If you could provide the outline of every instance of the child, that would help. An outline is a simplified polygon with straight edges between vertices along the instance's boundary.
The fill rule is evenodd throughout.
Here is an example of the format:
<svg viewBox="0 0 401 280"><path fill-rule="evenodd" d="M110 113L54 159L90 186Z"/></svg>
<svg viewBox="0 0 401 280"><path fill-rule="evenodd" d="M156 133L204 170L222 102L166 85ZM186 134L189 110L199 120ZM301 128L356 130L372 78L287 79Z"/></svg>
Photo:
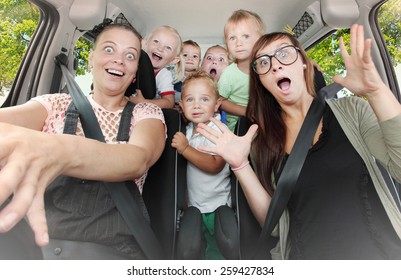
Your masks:
<svg viewBox="0 0 401 280"><path fill-rule="evenodd" d="M183 72L179 70L181 61L180 54L182 50L182 41L178 31L169 26L160 26L154 30L142 41L143 47L151 61L154 69L156 80L156 87L157 91L154 99L145 99L139 90L130 97L130 101L134 103L147 102L153 103L157 105L161 108L174 108L174 98L173 75L166 67L167 65L178 64L176 76L176 80L182 79Z"/></svg>
<svg viewBox="0 0 401 280"><path fill-rule="evenodd" d="M223 70L228 66L230 62L228 57L228 53L226 49L222 46L218 45L214 45L214 46L208 48L206 52L202 61L201 68L201 69L205 71L206 71L217 83Z"/></svg>
<svg viewBox="0 0 401 280"><path fill-rule="evenodd" d="M219 93L224 99L220 108L227 113L227 124L230 130L233 131L239 116L245 116L246 108L248 103L249 91L249 72L251 60L251 52L255 42L264 34L264 25L259 15L255 13L241 9L234 12L225 25L224 31L225 41L230 55L235 61L224 70L219 80L218 85Z"/></svg>
<svg viewBox="0 0 401 280"><path fill-rule="evenodd" d="M185 63L185 78L194 72L195 72L199 69L201 58L201 50L200 46L194 41L192 40L188 40L184 42L183 43L183 49L182 53Z"/></svg>
<svg viewBox="0 0 401 280"><path fill-rule="evenodd" d="M212 116L219 117L216 113L221 103L216 85L212 78L205 72L201 70L186 78L183 84L181 99L179 103L186 118L190 122L187 127L186 136L182 132L177 132L174 136L171 144L180 154L186 158L188 162L187 169L187 174L188 196L189 206L197 207L202 214L202 230L206 243L204 259L224 259L217 246L214 234L214 212L219 206L224 205L231 206L230 183L230 174L229 167L223 159L219 156L198 151L198 147L212 146L214 144L195 131L199 123L205 123L213 129L219 130L213 123L209 121Z"/></svg>
<svg viewBox="0 0 401 280"><path fill-rule="evenodd" d="M192 73L197 71L199 69L201 58L201 50L200 46L194 41L192 40L188 40L183 42L182 55L185 64L184 75L183 79L174 84L175 96L175 103L178 103L181 98L181 93L182 83L186 76L188 76Z"/></svg>

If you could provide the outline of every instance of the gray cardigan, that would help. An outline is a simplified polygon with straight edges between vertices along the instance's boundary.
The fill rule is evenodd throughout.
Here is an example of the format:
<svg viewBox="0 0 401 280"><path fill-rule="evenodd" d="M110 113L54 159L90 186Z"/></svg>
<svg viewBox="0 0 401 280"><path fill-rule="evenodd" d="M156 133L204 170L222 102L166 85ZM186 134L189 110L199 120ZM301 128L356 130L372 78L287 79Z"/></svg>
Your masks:
<svg viewBox="0 0 401 280"><path fill-rule="evenodd" d="M367 101L358 97L342 97L344 98L325 100L333 112L343 130L353 146L364 161L367 167L375 188L389 218L398 236L401 240L401 215L393 198L374 159L377 159L390 173L398 182L401 182L401 114L389 120L379 123L375 114ZM278 244L271 252L273 259L288 259L290 247L290 243L288 239L289 223L289 215L287 210L285 210L280 220L278 225L272 235L280 236Z"/></svg>

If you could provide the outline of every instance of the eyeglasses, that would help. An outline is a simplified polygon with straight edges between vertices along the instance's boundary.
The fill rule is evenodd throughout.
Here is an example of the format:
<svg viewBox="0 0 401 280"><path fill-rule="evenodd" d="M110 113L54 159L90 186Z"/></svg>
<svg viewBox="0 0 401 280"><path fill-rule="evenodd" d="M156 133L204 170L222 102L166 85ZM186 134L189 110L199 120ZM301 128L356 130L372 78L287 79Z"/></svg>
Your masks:
<svg viewBox="0 0 401 280"><path fill-rule="evenodd" d="M265 54L258 57L253 61L252 65L253 71L259 75L263 75L267 73L271 69L272 63L272 58L274 57L279 62L283 65L290 65L294 63L297 59L298 57L299 48L296 47L292 45L288 45L276 50L274 54L273 55L269 55Z"/></svg>

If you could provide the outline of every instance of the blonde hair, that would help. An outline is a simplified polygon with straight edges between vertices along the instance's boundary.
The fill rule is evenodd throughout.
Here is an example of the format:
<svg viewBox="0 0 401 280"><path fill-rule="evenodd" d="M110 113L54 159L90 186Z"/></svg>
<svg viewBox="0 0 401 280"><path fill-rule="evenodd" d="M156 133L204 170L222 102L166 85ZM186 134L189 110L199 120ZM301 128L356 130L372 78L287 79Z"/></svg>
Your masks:
<svg viewBox="0 0 401 280"><path fill-rule="evenodd" d="M217 45L214 45L208 48L205 53L203 57L203 60L205 60L206 56L210 50L211 51L213 49L221 49L227 56L228 60L228 64L231 64L233 62L233 58L230 55L228 51L224 46L216 44Z"/></svg>
<svg viewBox="0 0 401 280"><path fill-rule="evenodd" d="M224 27L224 33L225 39L227 36L227 27L232 24L237 24L240 22L248 20L252 20L255 24L257 27L257 32L262 36L265 32L265 26L260 16L254 12L242 9L240 9L233 12L233 13L228 19Z"/></svg>
<svg viewBox="0 0 401 280"><path fill-rule="evenodd" d="M185 70L185 66L184 59L181 53L182 53L183 43L182 39L180 35L176 29L170 26L166 25L162 25L152 30L145 38L146 40L150 40L156 31L160 30L161 29L165 29L170 32L174 34L178 39L178 46L176 51L176 55L179 59L175 66L173 65L169 67L166 67L171 71L172 71L174 81L172 83L176 83L180 81L184 78Z"/></svg>
<svg viewBox="0 0 401 280"><path fill-rule="evenodd" d="M217 86L217 84L214 80L206 71L202 70L198 70L187 77L186 78L182 85L181 94L181 100L182 100L187 90L188 86L191 82L191 81L198 80L202 80L206 81L209 87L212 91L216 98L216 101L219 97L219 94Z"/></svg>

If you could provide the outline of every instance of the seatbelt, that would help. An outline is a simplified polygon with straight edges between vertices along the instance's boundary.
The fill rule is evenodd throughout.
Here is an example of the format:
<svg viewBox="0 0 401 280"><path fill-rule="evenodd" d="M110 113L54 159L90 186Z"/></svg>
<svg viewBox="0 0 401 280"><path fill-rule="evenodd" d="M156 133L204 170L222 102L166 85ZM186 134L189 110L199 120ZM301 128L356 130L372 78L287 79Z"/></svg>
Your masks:
<svg viewBox="0 0 401 280"><path fill-rule="evenodd" d="M277 224L289 200L296 183L314 137L325 107L325 100L334 97L337 92L343 88L341 85L334 83L320 89L316 97L313 101L308 111L299 133L294 144L294 146L287 160L277 184L276 189L272 197L261 233L258 240L258 245L253 259L266 259L269 253L267 249L267 242L273 230Z"/></svg>
<svg viewBox="0 0 401 280"><path fill-rule="evenodd" d="M148 222L146 221L127 187L124 182L104 182L104 183L112 198L116 206L141 249L148 259L163 259L160 242L156 237ZM66 81L67 87L80 116L80 120L86 137L104 142L105 140L94 112L86 96L85 96L72 75L63 63L62 57L56 56L55 60L57 65L61 68L63 76Z"/></svg>

